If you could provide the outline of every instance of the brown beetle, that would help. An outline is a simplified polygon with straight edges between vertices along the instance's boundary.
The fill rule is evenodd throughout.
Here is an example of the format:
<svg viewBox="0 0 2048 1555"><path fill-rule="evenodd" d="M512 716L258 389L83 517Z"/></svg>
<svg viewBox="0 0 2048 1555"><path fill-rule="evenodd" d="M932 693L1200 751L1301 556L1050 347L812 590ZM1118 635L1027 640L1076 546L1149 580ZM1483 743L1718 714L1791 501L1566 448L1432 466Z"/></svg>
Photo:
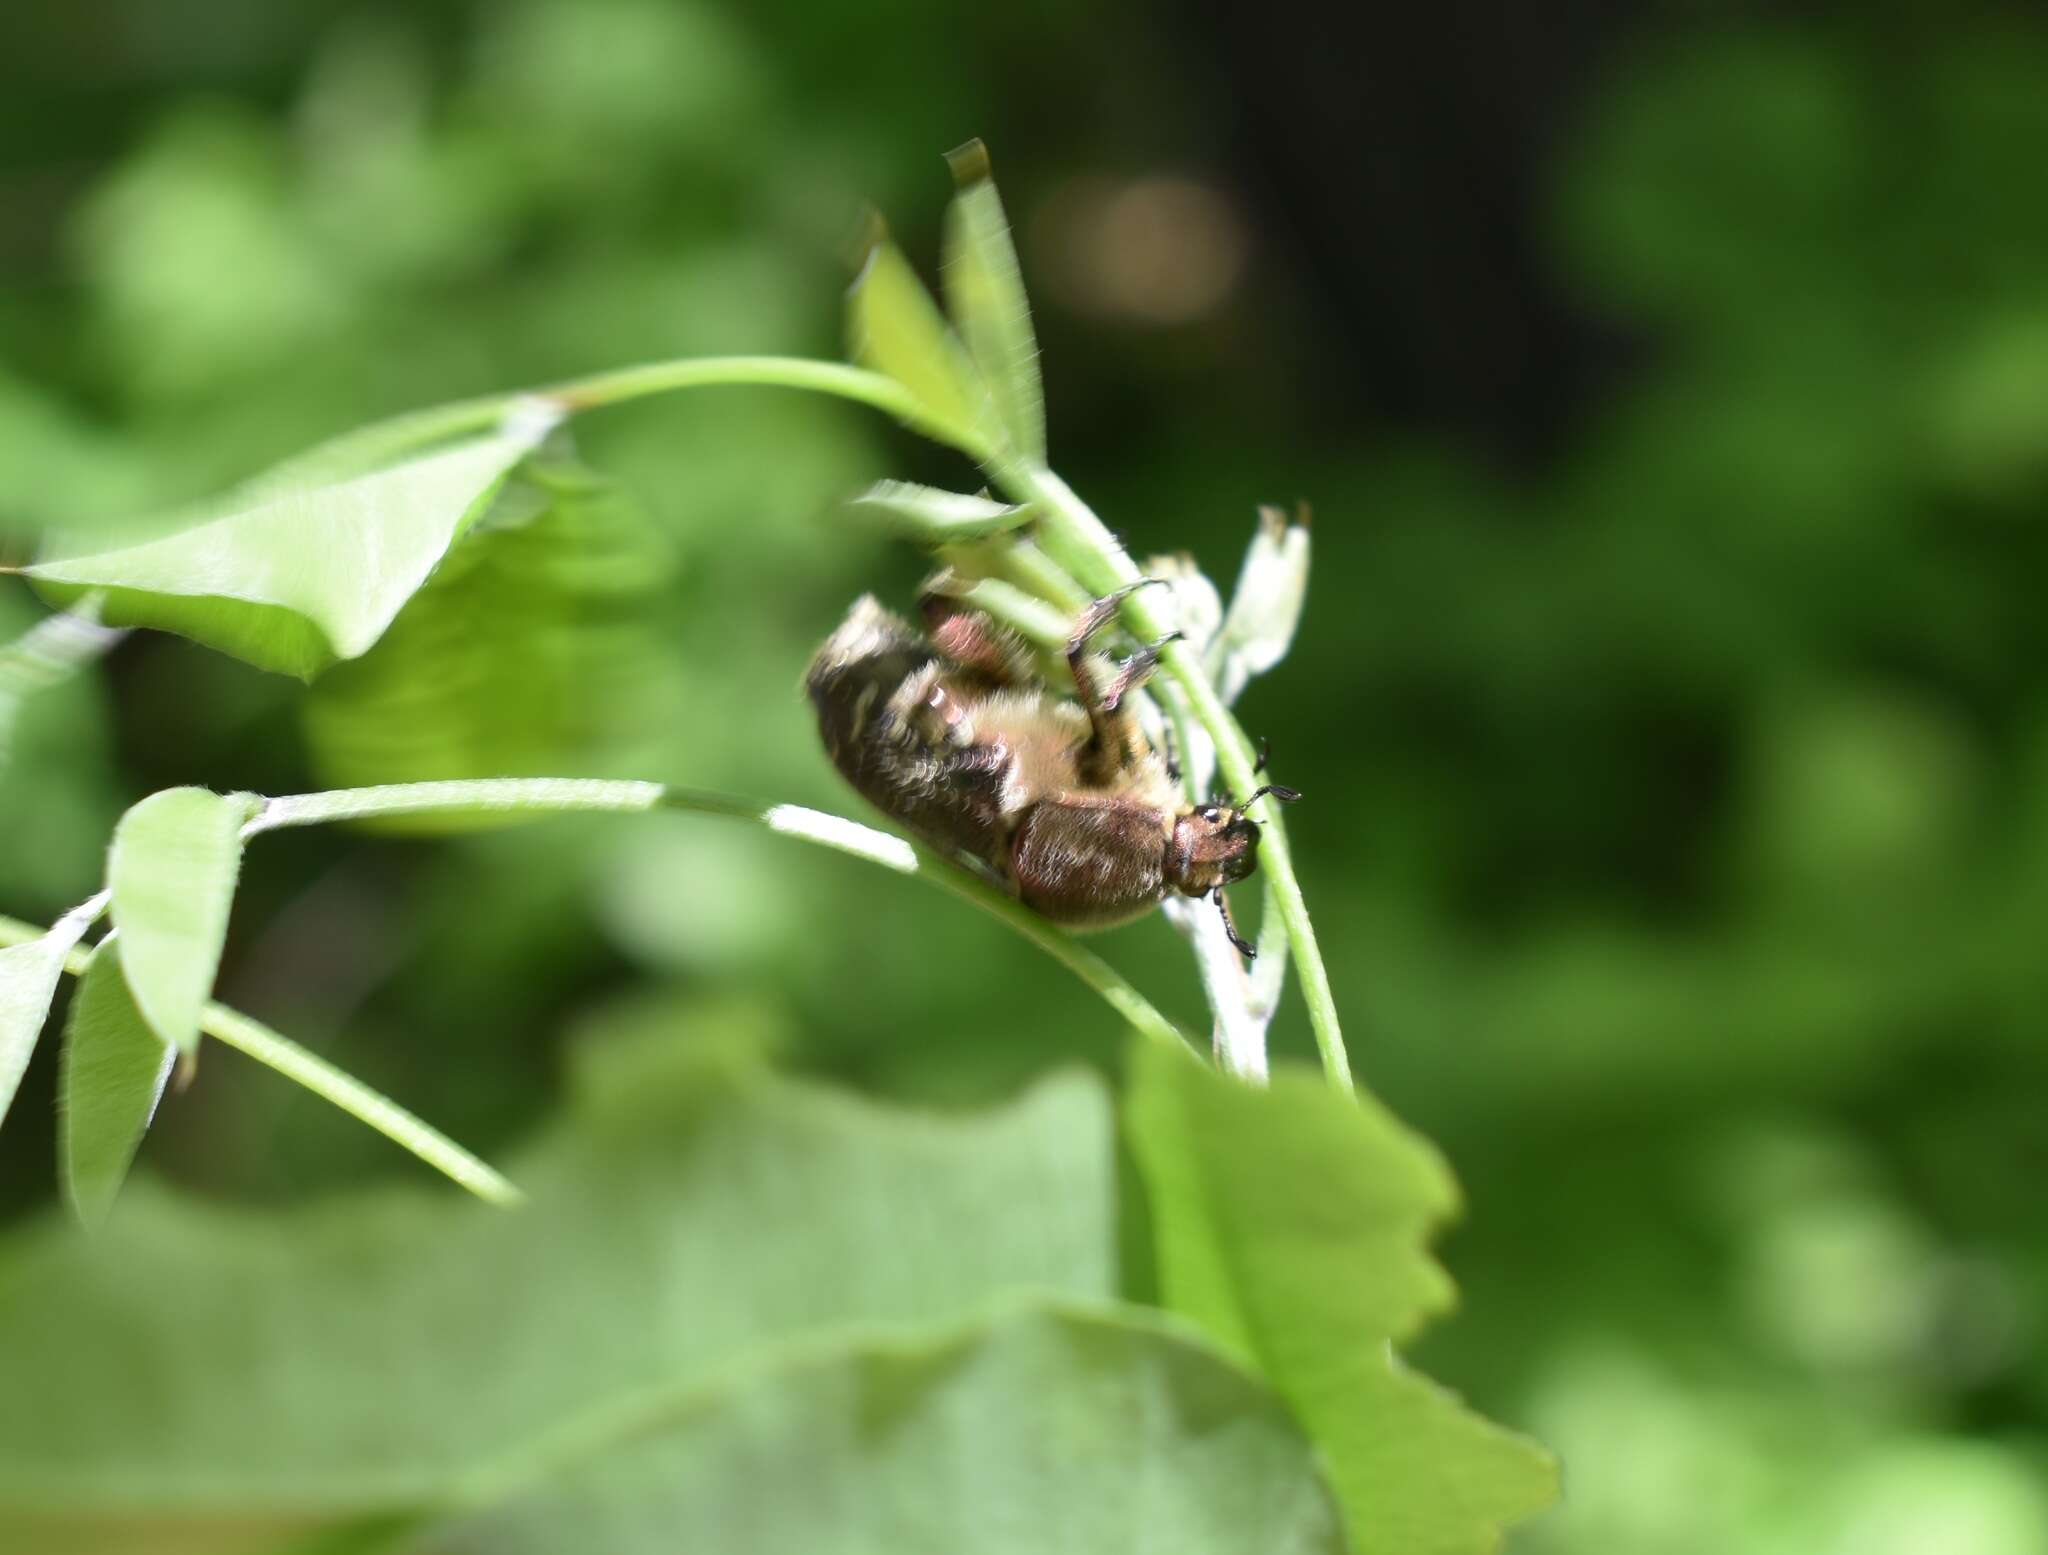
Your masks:
<svg viewBox="0 0 2048 1555"><path fill-rule="evenodd" d="M1092 602L1076 622L1066 647L1080 702L1057 695L1042 681L1022 640L981 612L929 587L922 599L928 636L864 595L819 650L804 677L827 753L862 796L930 844L976 862L1028 905L1051 920L1085 931L1138 918L1175 891L1190 897L1214 896L1233 944L1248 958L1254 950L1232 927L1222 890L1256 867L1258 830L1244 810L1265 793L1286 801L1299 795L1275 784L1260 789L1243 802L1189 806L1168 760L1154 750L1124 699L1150 673L1168 637L1117 663L1088 652L1089 641L1114 615L1125 590Z"/></svg>

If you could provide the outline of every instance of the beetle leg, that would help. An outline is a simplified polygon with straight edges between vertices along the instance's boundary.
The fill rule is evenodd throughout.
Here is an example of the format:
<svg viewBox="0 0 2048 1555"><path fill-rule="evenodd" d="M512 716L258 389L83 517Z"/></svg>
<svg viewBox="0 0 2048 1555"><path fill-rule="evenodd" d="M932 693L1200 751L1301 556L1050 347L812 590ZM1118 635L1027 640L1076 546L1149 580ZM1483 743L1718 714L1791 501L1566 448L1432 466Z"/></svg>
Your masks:
<svg viewBox="0 0 2048 1555"><path fill-rule="evenodd" d="M1177 630L1141 648L1118 666L1101 694L1101 704L1106 711L1115 712L1120 708L1124 695L1147 680L1156 667L1160 652L1168 644L1185 636Z"/></svg>
<svg viewBox="0 0 2048 1555"><path fill-rule="evenodd" d="M1001 686L1024 686L1032 683L1037 677L1029 650L1018 635L981 610L968 606L952 595L928 585L918 600L930 641L945 657Z"/></svg>
<svg viewBox="0 0 2048 1555"><path fill-rule="evenodd" d="M1148 586L1169 584L1169 579L1146 577L1121 587L1091 601L1076 620L1066 649L1070 664L1085 653L1090 638L1114 618L1123 599L1140 589Z"/></svg>
<svg viewBox="0 0 2048 1555"><path fill-rule="evenodd" d="M1122 599L1139 588L1168 581L1147 577L1092 601L1077 619L1065 650L1082 706L1090 721L1091 737L1081 759L1082 776L1091 783L1102 784L1124 769L1146 748L1142 732L1133 715L1121 706L1125 694L1148 674L1156 662L1158 651L1180 634L1175 633L1139 651L1131 659L1104 674L1102 663L1087 650L1091 638L1113 619Z"/></svg>
<svg viewBox="0 0 2048 1555"><path fill-rule="evenodd" d="M1248 961L1256 959L1256 947L1240 935L1231 916L1223 888L1218 885L1213 894L1226 934L1235 949Z"/></svg>

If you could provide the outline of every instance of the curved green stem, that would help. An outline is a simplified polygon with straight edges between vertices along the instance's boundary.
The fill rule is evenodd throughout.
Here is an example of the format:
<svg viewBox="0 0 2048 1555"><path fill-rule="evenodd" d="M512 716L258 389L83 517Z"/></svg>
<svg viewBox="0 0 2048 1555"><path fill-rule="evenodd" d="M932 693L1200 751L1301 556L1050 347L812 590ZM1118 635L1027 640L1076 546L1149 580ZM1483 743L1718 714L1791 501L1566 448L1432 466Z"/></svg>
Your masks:
<svg viewBox="0 0 2048 1555"><path fill-rule="evenodd" d="M821 392L874 407L925 434L957 447L977 459L986 458L990 451L962 429L933 420L913 394L894 379L860 367L809 359L772 356L733 356L670 360L614 370L554 385L535 392L573 412L602 407L657 393L696 387L772 386Z"/></svg>
<svg viewBox="0 0 2048 1555"><path fill-rule="evenodd" d="M765 805L743 797L630 781L540 778L430 782L268 799L243 830L246 837L279 828L379 816L488 811L493 813L642 812L662 807L754 821L777 833L855 856L924 880L994 916L1065 966L1147 1037L1184 1044L1189 1038L1105 961L1016 900L935 853L896 836L841 817L795 805Z"/></svg>
<svg viewBox="0 0 2048 1555"><path fill-rule="evenodd" d="M517 1187L479 1158L413 1114L260 1022L218 1003L208 1003L201 1012L201 1031L286 1076L380 1133L487 1201L508 1206L524 1202ZM43 936L43 928L0 916L0 945L25 943ZM76 948L66 955L64 970L74 976L84 975L91 952Z"/></svg>
<svg viewBox="0 0 2048 1555"><path fill-rule="evenodd" d="M1087 587L1102 595L1143 576L1113 533L1062 480L1041 466L1012 462L990 467L992 476L1016 501L1031 505L1039 515L1038 538L1045 550ZM1283 820L1270 803L1265 810L1260 860L1291 943L1322 1065L1332 1084L1348 1091L1353 1083L1329 980L1294 869ZM1159 662L1215 744L1219 767L1234 793L1250 793L1257 785L1253 747L1223 702L1194 650L1177 640L1163 650ZM1144 589L1125 597L1122 612L1135 633L1149 640L1168 629Z"/></svg>
<svg viewBox="0 0 2048 1555"><path fill-rule="evenodd" d="M408 414L368 429L380 458L386 459L453 438L496 428L523 405L544 404L558 414L595 410L662 393L701 387L780 387L827 394L877 409L926 436L956 448L977 461L989 457L989 449L970 431L933 419L910 392L895 380L867 369L815 359L757 355L675 359L626 367L530 389L473 398ZM353 433L325 447L345 446L356 439Z"/></svg>

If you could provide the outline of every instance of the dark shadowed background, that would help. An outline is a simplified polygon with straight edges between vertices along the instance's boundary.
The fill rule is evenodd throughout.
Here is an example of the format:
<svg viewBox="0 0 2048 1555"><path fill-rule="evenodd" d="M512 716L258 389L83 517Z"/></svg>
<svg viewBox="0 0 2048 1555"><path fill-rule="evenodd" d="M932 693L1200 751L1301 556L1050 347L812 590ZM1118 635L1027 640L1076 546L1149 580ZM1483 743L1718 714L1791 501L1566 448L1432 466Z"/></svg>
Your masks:
<svg viewBox="0 0 2048 1555"><path fill-rule="evenodd" d="M1189 548L1227 584L1260 501L1314 503L1316 566L1296 651L1240 710L1306 799L1290 820L1360 1075L1451 1156L1471 1206L1445 1250L1465 1307L1422 1348L1429 1369L1563 1453L1568 1503L1515 1542L1536 1555L2037 1555L2048 1550L2048 1041L2048 199L2048 20L2022 6L1312 5L719 4L645 0L321 4L308 0L17 0L0 21L0 551L18 561L44 528L164 506L375 415L644 359L737 350L836 356L848 254L870 202L929 273L953 144L988 140L1037 304L1054 463L1140 551ZM906 603L920 560L849 522L842 500L885 473L962 484L964 466L859 410L773 391L714 391L611 410L579 426L581 452L654 515L659 586L604 603L597 648L551 554L504 561L490 617L425 623L309 689L160 634L131 638L96 678L33 702L0 789L0 912L46 919L93 889L111 823L141 793L182 782L272 792L468 771L595 770L849 809L794 690L808 651L863 588ZM756 1033L796 1064L939 1106L997 1098L1061 1063L1113 1064L1119 1038L1100 1005L997 926L859 865L699 817L574 821L448 840L288 834L250 855L221 995L334 1057L486 1154L501 1154L556 1108L565 1051L620 1025ZM267 1075L223 1058L165 1112L142 1166L222 1197L295 1203L417 1169L382 1141ZM52 1201L48 1058L0 1138L0 1208L40 1215ZM1174 1015L1202 1024L1183 946L1156 917L1098 942ZM41 613L26 588L0 579L0 637ZM1307 1057L1307 1024L1290 1004L1276 1040Z"/></svg>

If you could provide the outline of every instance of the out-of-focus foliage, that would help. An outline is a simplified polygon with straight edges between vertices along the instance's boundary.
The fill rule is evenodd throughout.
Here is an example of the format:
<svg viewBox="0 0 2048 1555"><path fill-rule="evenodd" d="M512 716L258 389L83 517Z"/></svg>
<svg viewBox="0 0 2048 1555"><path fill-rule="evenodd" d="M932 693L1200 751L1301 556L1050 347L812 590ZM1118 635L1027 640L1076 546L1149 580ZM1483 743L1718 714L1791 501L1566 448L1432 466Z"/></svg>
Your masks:
<svg viewBox="0 0 2048 1555"><path fill-rule="evenodd" d="M616 1550L670 1548L679 1525L729 1549L887 1545L904 1538L999 1549L1063 1528L1062 1547L1233 1550L1262 1535L1278 1550L1335 1551L1335 1517L1305 1441L1274 1400L1186 1329L1118 1305L1110 1104L1090 1077L1053 1078L998 1114L951 1122L916 1117L769 1080L732 1051L734 1023L705 1010L698 1053L681 1055L667 1033L616 1036L587 1050L569 1119L518 1166L533 1202L518 1215L411 1192L368 1194L289 1216L235 1212L164 1193L139 1196L106 1237L88 1244L57 1226L19 1246L0 1314L15 1396L45 1403L0 1420L0 1506L49 1541L99 1549L148 1518L199 1528L218 1550L271 1548L281 1525L418 1523L417 1548L558 1548L570 1529ZM749 1459L789 1473L727 1473Z"/></svg>
<svg viewBox="0 0 2048 1555"><path fill-rule="evenodd" d="M1446 1252L1466 1307L1421 1346L1426 1369L1556 1448L1569 1466L1565 1505L1514 1541L1537 1555L2038 1555L2048 1548L2048 1228L2037 1192L2048 1063L2048 652L2037 595L2048 566L2048 214L2029 194L2048 155L2048 33L2021 14L1903 4L1768 22L1693 9L1588 63L1544 193L1556 282L1637 343L1538 464L1507 468L1458 430L1376 422L1350 336L1301 320L1315 304L1374 315L1412 299L1319 295L1301 275L1291 222L1247 220L1261 191L1220 149L1254 109L1134 9L1068 7L998 18L934 3L751 10L655 0L538 0L484 7L99 3L11 8L0 281L0 532L107 520L214 491L327 434L411 407L665 354L784 349L832 356L855 194L892 212L913 255L937 251L938 147L988 135L1034 282L1060 466L1141 552L1191 546L1216 572L1238 553L1257 500L1314 500L1317 571L1287 670L1249 691L1243 711L1308 800L1290 818L1362 1075L1446 1150L1473 1210ZM690 1040L723 1001L765 1012L791 1062L930 1103L993 1098L1065 1060L1110 1061L1100 1010L986 925L857 865L679 815L418 843L306 836L251 861L222 990L492 1152L555 1112L563 1027L606 1006ZM963 471L841 408L765 391L633 406L579 424L580 453L651 510L676 569L660 605L621 629L671 668L637 716L649 743L590 768L844 806L791 690L810 647L860 588L903 597L912 566L835 507L886 471L958 488ZM147 634L89 675L24 703L0 789L0 909L46 921L89 889L124 805L180 782L281 792L315 785L322 694ZM314 1194L389 1168L388 1146L225 1063L165 1108L138 1168L223 1195ZM0 1140L0 1199L22 1211L48 1204L53 1063L37 1062ZM1155 921L1103 942L1172 1011L1196 1020L1181 946ZM550 692L523 714L510 676L479 717L493 744L563 727ZM0 590L0 639L37 619L20 588ZM1434 259L1432 232L1379 226L1372 240ZM0 1251L11 1279L51 1231L30 1227ZM1298 1008L1275 1031L1306 1052Z"/></svg>

